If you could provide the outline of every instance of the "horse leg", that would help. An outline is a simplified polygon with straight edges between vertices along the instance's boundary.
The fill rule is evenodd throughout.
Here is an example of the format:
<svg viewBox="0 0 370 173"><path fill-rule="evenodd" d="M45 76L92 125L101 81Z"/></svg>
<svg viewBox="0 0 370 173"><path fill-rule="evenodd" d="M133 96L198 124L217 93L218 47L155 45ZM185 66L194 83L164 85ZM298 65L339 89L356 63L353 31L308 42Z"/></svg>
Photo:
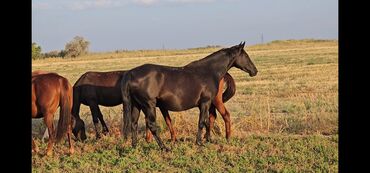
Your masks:
<svg viewBox="0 0 370 173"><path fill-rule="evenodd" d="M48 114L44 114L44 121L48 129L49 133L49 137L47 149L46 155L48 156L52 155L52 150L55 139L55 136L53 124L53 114L47 113Z"/></svg>
<svg viewBox="0 0 370 173"><path fill-rule="evenodd" d="M35 142L34 143L34 139L32 139L32 150L36 153L38 153L39 149Z"/></svg>
<svg viewBox="0 0 370 173"><path fill-rule="evenodd" d="M203 145L201 139L201 134L204 126L206 126L206 129L208 132L209 128L209 117L208 113L211 102L209 101L205 102L204 102L199 106L200 110L200 113L198 125L198 131L197 135L196 144L201 146Z"/></svg>
<svg viewBox="0 0 370 173"><path fill-rule="evenodd" d="M170 151L170 149L166 147L163 143L161 139L158 135L157 132L156 118L155 103L154 106L147 107L143 109L143 111L145 115L148 119L148 121L146 123L147 127L148 126L154 137L154 138L162 150L169 151Z"/></svg>
<svg viewBox="0 0 370 173"><path fill-rule="evenodd" d="M153 137L151 132L148 126L146 124L146 142L149 143L151 142ZM145 115L145 122L149 121L148 120L148 119Z"/></svg>
<svg viewBox="0 0 370 173"><path fill-rule="evenodd" d="M67 134L69 146L70 148L69 149L69 153L72 154L74 153L74 149L73 144L71 139L72 133L72 127L73 126L69 125Z"/></svg>
<svg viewBox="0 0 370 173"><path fill-rule="evenodd" d="M207 142L211 142L211 138L210 133L211 135L211 130L212 130L214 126L214 122L217 116L216 110L214 105L212 103L209 110L209 128L206 132L206 133L205 137Z"/></svg>
<svg viewBox="0 0 370 173"><path fill-rule="evenodd" d="M91 101L90 103L89 101L89 105L92 116L95 129L96 134L96 138L99 139L101 137L99 132L98 129L98 122L99 122L98 120L99 108L96 102L95 101Z"/></svg>
<svg viewBox="0 0 370 173"><path fill-rule="evenodd" d="M98 113L97 111L98 118L102 125L103 130L102 131L104 135L107 135L109 132L108 128L103 118L103 114L102 114L100 109L97 105L97 109Z"/></svg>
<svg viewBox="0 0 370 173"><path fill-rule="evenodd" d="M215 100L215 104L216 108L218 111L222 116L225 123L226 133L226 139L229 140L231 132L231 131L230 114L226 108L223 102L222 103L222 97L219 101L219 98L216 102Z"/></svg>
<svg viewBox="0 0 370 173"><path fill-rule="evenodd" d="M137 137L138 121L140 113L140 111L136 106L132 105L131 112L132 112L131 114L132 120L131 127L132 137L131 135L132 139L132 146L135 147L136 147L137 143Z"/></svg>
<svg viewBox="0 0 370 173"><path fill-rule="evenodd" d="M174 129L172 125L172 121L168 112L169 111L165 109L161 107L160 106L160 110L163 116L170 131L171 135L171 141L173 144L176 140L176 134Z"/></svg>

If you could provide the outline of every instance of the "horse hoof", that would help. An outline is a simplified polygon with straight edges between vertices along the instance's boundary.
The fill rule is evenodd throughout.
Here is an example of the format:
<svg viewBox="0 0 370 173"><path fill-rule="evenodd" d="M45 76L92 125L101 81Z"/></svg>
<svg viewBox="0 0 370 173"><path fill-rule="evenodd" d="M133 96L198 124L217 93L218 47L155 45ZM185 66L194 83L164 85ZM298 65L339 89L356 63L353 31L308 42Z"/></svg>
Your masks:
<svg viewBox="0 0 370 173"><path fill-rule="evenodd" d="M52 151L47 151L46 156L52 156L53 152L52 154Z"/></svg>
<svg viewBox="0 0 370 173"><path fill-rule="evenodd" d="M146 141L147 143L151 143L152 142L152 138L148 138L147 136Z"/></svg>
<svg viewBox="0 0 370 173"><path fill-rule="evenodd" d="M102 132L104 136L105 135L108 135L109 133L109 131L107 130Z"/></svg>
<svg viewBox="0 0 370 173"><path fill-rule="evenodd" d="M37 147L35 147L32 151L36 153L40 152L39 151L39 148Z"/></svg>
<svg viewBox="0 0 370 173"><path fill-rule="evenodd" d="M171 140L171 144L174 144L179 140L175 139L173 140Z"/></svg>
<svg viewBox="0 0 370 173"><path fill-rule="evenodd" d="M75 150L74 152L74 149L70 149L69 154L70 152L70 155L74 154Z"/></svg>
<svg viewBox="0 0 370 173"><path fill-rule="evenodd" d="M199 146L204 146L202 142L200 141L198 141L195 143Z"/></svg>
<svg viewBox="0 0 370 173"><path fill-rule="evenodd" d="M230 138L226 138L226 142L229 143L230 142Z"/></svg>
<svg viewBox="0 0 370 173"><path fill-rule="evenodd" d="M166 152L171 152L171 149L170 149L166 147L162 148L162 150Z"/></svg>

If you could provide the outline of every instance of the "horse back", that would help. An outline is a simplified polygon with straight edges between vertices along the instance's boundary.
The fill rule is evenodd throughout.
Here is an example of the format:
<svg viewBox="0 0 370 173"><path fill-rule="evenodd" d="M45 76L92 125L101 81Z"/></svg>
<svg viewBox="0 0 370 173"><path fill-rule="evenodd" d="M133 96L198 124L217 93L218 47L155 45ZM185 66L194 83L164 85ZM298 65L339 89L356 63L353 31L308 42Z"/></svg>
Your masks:
<svg viewBox="0 0 370 173"><path fill-rule="evenodd" d="M55 73L49 73L41 75L34 76L32 80L32 117L36 118L43 114L49 113L53 114L56 110L59 105L61 97L61 91L65 91L71 101L72 99L72 88L70 84L67 79Z"/></svg>
<svg viewBox="0 0 370 173"><path fill-rule="evenodd" d="M85 73L78 79L74 85L74 86L89 85L95 86L112 87L116 86L121 77L126 71L121 71L101 72L95 72L91 71Z"/></svg>
<svg viewBox="0 0 370 173"><path fill-rule="evenodd" d="M45 74L53 73L54 74L58 74L54 72L50 72L41 70L36 70L32 72L32 77Z"/></svg>
<svg viewBox="0 0 370 173"><path fill-rule="evenodd" d="M112 71L108 72L86 72L78 79L74 85L74 92L77 98L75 99L84 104L89 106L89 102L95 102L100 105L107 106L115 106L123 103L122 102L119 84L120 84L121 76L127 71Z"/></svg>
<svg viewBox="0 0 370 173"><path fill-rule="evenodd" d="M129 85L133 94L141 101L155 101L160 106L172 111L182 111L196 106L204 100L210 99L212 96L216 94L218 85L214 83L212 78L206 78L203 74L188 70L181 67L172 67L150 64L146 64L130 70L131 79Z"/></svg>

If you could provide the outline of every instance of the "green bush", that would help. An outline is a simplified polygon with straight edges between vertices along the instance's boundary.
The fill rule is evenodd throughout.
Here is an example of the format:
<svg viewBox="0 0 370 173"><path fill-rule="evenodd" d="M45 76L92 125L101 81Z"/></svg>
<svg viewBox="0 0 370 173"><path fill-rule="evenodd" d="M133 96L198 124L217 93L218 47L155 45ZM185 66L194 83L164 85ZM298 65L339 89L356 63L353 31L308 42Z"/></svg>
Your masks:
<svg viewBox="0 0 370 173"><path fill-rule="evenodd" d="M32 59L38 59L42 57L41 52L41 46L37 45L34 41L32 44Z"/></svg>

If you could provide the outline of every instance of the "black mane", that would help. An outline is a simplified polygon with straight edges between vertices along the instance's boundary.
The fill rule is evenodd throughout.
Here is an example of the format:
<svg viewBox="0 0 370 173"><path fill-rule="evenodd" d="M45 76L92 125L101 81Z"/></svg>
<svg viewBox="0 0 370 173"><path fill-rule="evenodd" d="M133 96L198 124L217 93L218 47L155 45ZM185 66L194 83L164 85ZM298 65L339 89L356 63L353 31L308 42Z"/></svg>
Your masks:
<svg viewBox="0 0 370 173"><path fill-rule="evenodd" d="M184 66L185 68L188 67L194 67L206 64L210 61L213 60L214 57L217 56L227 55L228 56L232 55L232 54L235 50L235 48L234 50L232 46L231 48L223 48L209 55L204 58L194 61Z"/></svg>

